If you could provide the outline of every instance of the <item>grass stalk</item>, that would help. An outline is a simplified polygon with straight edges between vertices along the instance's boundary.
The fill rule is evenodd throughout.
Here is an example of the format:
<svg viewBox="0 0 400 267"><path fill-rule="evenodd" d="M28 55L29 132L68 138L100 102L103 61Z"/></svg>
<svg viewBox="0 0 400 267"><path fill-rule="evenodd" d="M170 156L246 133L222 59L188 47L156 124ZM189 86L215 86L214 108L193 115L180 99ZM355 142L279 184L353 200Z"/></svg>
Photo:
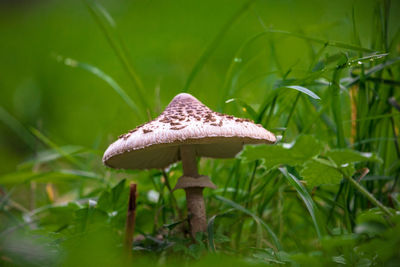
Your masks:
<svg viewBox="0 0 400 267"><path fill-rule="evenodd" d="M285 130L283 131L282 136L282 140L284 140L287 130L287 128L292 117L296 108L298 102L301 95L301 92L297 93L295 100L291 108L287 119L284 125Z"/></svg>
<svg viewBox="0 0 400 267"><path fill-rule="evenodd" d="M207 46L205 50L197 61L195 65L190 73L186 82L183 88L183 92L188 92L191 84L198 73L202 68L208 59L221 42L228 31L232 26L250 7L254 2L253 0L248 0L242 5L240 9L235 12L230 19L226 22L210 44Z"/></svg>
<svg viewBox="0 0 400 267"><path fill-rule="evenodd" d="M363 195L372 203L385 213L387 215L391 217L393 216L393 213L385 206L372 195L374 194L372 194L356 181L350 177L346 175L343 176L349 181L349 183L353 186Z"/></svg>
<svg viewBox="0 0 400 267"><path fill-rule="evenodd" d="M148 102L146 97L144 97L144 87L142 82L139 76L136 72L130 60L126 50L125 46L121 44L113 34L106 22L101 18L105 16L104 15L105 9L101 9L102 12L99 11L99 5L96 1L92 0L83 0L93 18L100 28L109 43L111 47L122 64L125 70L132 81L136 89L136 94L139 98L139 102L142 104L145 109L151 111L150 106ZM111 17L107 12L107 17L110 18ZM106 19L109 25L110 20Z"/></svg>
<svg viewBox="0 0 400 267"><path fill-rule="evenodd" d="M345 142L343 124L342 113L342 109L340 95L340 90L339 80L342 68L338 67L334 72L333 74L332 83L330 87L331 93L332 99L331 97L332 111L336 127L337 143L337 147L342 148L346 147L345 146Z"/></svg>

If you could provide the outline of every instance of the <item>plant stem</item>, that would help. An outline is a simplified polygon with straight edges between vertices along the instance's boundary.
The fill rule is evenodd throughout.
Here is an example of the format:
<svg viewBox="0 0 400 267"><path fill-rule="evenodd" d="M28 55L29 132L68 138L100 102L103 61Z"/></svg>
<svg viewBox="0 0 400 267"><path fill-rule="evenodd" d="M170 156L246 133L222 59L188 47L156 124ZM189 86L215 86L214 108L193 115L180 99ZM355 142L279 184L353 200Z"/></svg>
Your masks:
<svg viewBox="0 0 400 267"><path fill-rule="evenodd" d="M393 213L379 201L367 190L356 181L350 177L346 175L344 177L361 193L371 202L376 206L380 208L383 212L389 216L393 216Z"/></svg>
<svg viewBox="0 0 400 267"><path fill-rule="evenodd" d="M132 248L133 242L133 235L135 227L136 211L136 200L137 186L135 183L131 183L130 186L129 202L128 207L126 224L125 239L125 245L126 249L129 253Z"/></svg>
<svg viewBox="0 0 400 267"><path fill-rule="evenodd" d="M259 162L260 161L256 160L254 166L249 183L247 193L247 198L246 202L245 207L248 208L250 207L252 188L253 183L255 176L257 168L259 164Z"/></svg>

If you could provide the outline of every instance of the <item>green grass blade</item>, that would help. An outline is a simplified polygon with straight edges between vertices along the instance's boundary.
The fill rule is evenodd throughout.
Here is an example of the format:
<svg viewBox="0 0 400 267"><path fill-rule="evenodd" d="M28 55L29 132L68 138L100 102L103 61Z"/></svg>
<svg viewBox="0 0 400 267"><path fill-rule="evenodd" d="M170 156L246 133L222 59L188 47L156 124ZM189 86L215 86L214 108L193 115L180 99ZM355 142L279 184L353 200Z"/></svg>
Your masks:
<svg viewBox="0 0 400 267"><path fill-rule="evenodd" d="M398 28L396 32L393 36L391 41L390 42L389 46L388 51L390 51L394 48L392 47L397 44L397 40L399 39L400 35L400 28Z"/></svg>
<svg viewBox="0 0 400 267"><path fill-rule="evenodd" d="M211 252L216 252L214 241L214 224L215 218L219 215L215 215L211 217L208 222L207 227L208 238L209 248Z"/></svg>
<svg viewBox="0 0 400 267"><path fill-rule="evenodd" d="M235 53L235 54L231 62L227 72L225 76L224 82L222 87L222 91L221 102L222 103L228 98L230 98L232 94L231 91L233 90L232 85L232 78L235 71L235 67L242 61L242 54L246 47L247 47L261 37L265 36L265 35L266 34L263 32L256 34L247 39L238 49Z"/></svg>
<svg viewBox="0 0 400 267"><path fill-rule="evenodd" d="M121 88L117 82L111 77L98 68L92 65L85 63L69 58L64 58L61 56L57 56L57 61L62 62L66 65L70 67L83 69L89 72L98 77L104 81L117 93L132 110L135 114L139 114L143 115L143 114L138 107L125 91Z"/></svg>
<svg viewBox="0 0 400 267"><path fill-rule="evenodd" d="M366 78L380 71L389 66L400 63L400 57L396 57L396 58L391 59L384 62L373 67L365 72L365 76ZM360 81L360 76L358 76L354 78L348 81L348 82L346 85L347 88L351 87Z"/></svg>
<svg viewBox="0 0 400 267"><path fill-rule="evenodd" d="M253 218L256 222L260 224L264 227L271 237L274 244L278 250L282 250L282 247L277 236L269 226L259 217L251 211L238 204L237 203L218 195L214 195L215 198L220 201L230 206L235 209L244 213Z"/></svg>
<svg viewBox="0 0 400 267"><path fill-rule="evenodd" d="M288 181L296 190L306 206L310 214L315 228L319 239L321 239L323 230L320 225L318 218L317 209L316 205L308 192L301 184L297 178L292 174L288 172L286 168L279 168L280 172L286 177Z"/></svg>
<svg viewBox="0 0 400 267"><path fill-rule="evenodd" d="M320 97L310 90L304 87L296 85L293 85L289 86L285 86L280 88L287 88L299 91L300 92L309 96L314 99L320 100Z"/></svg>
<svg viewBox="0 0 400 267"><path fill-rule="evenodd" d="M125 46L121 38L117 34L115 29L116 25L111 15L107 12L105 8L100 5L97 1L93 0L83 0L94 19L99 26L113 50L131 79L133 83L136 88L136 93L141 103L145 109L151 111L149 104L147 100L144 96L144 87L142 82L139 76L136 72L130 60Z"/></svg>
<svg viewBox="0 0 400 267"><path fill-rule="evenodd" d="M244 112L248 113L253 120L256 120L258 116L255 110L248 104L244 101L240 99L237 99L233 98L228 100L224 102L227 103L235 102L239 104Z"/></svg>
<svg viewBox="0 0 400 267"><path fill-rule="evenodd" d="M337 145L340 149L345 147L345 140L343 124L342 111L342 103L340 97L340 80L339 82L340 75L342 68L338 68L334 71L332 81L330 88L329 88L331 92L331 105L336 128L337 141Z"/></svg>
<svg viewBox="0 0 400 267"><path fill-rule="evenodd" d="M298 92L294 102L291 108L287 119L283 127L285 129L282 134L282 140L285 140L286 133L288 128L288 126L293 115L299 100L302 93Z"/></svg>
<svg viewBox="0 0 400 267"><path fill-rule="evenodd" d="M304 87L295 85L293 85L291 86L280 87L282 88L286 88L293 89L298 91L298 93L293 104L291 108L287 119L284 125L283 126L285 129L282 134L282 139L284 140L289 123L293 115L296 108L301 95L301 93L305 94L309 96L314 99L320 99L320 97L310 90Z"/></svg>
<svg viewBox="0 0 400 267"><path fill-rule="evenodd" d="M19 164L18 167L20 169L28 168L32 168L35 164L40 164L52 162L62 157L59 152L56 151L52 149L46 149L48 150L43 150L36 153L34 157ZM89 151L84 148L79 146L70 146L65 146L59 147L59 148L64 151L65 154L74 155L80 154Z"/></svg>
<svg viewBox="0 0 400 267"><path fill-rule="evenodd" d="M208 59L221 42L224 36L234 23L236 21L245 13L254 2L253 0L248 0L238 11L234 13L234 14L224 25L220 31L213 40L206 48L203 53L198 60L190 73L186 82L183 88L183 92L187 92L189 89L191 84L198 73L202 68Z"/></svg>
<svg viewBox="0 0 400 267"><path fill-rule="evenodd" d="M216 252L215 244L214 239L214 229L215 219L218 217L222 217L231 212L234 209L230 209L226 211L215 215L211 217L208 221L207 228L208 238L209 250L212 252Z"/></svg>
<svg viewBox="0 0 400 267"><path fill-rule="evenodd" d="M1 184L6 185L11 185L27 183L32 181L43 182L43 183L64 181L77 180L81 181L82 179L94 181L99 182L104 184L108 184L106 180L100 175L96 173L72 169L61 169L53 171L38 172L28 171L20 171L7 174L0 176L0 180Z"/></svg>
<svg viewBox="0 0 400 267"><path fill-rule="evenodd" d="M372 203L380 209L387 215L390 217L394 216L394 213L385 206L371 193L367 190L360 184L351 177L350 177L342 172L343 175L345 179L347 179L353 187L354 187L364 196Z"/></svg>
<svg viewBox="0 0 400 267"><path fill-rule="evenodd" d="M356 122L362 121L375 120L385 118L390 118L395 117L400 115L400 112L396 112L394 113L384 114L382 115L370 116L357 119L353 120L346 120L342 122L347 123L354 121L358 121Z"/></svg>
<svg viewBox="0 0 400 267"><path fill-rule="evenodd" d="M35 145L36 141L33 135L16 119L10 114L1 106L0 107L0 120L17 134L31 149L35 151L37 149Z"/></svg>
<svg viewBox="0 0 400 267"><path fill-rule="evenodd" d="M56 151L63 157L69 161L73 164L82 168L85 166L79 161L72 157L71 154L68 153L62 149L57 145L53 142L47 137L38 130L34 128L32 128L30 129L33 135L35 136L47 146L51 148L55 151Z"/></svg>
<svg viewBox="0 0 400 267"><path fill-rule="evenodd" d="M350 50L362 52L372 53L377 51L371 49L358 46L337 41L326 40L308 36L301 34L291 32L282 30L267 29L265 33L273 33L285 35L313 42L322 44L328 46L340 48Z"/></svg>
<svg viewBox="0 0 400 267"><path fill-rule="evenodd" d="M375 52L374 50L355 45L353 45L341 42L335 41L326 40L308 36L302 34L281 30L270 29L266 27L264 22L263 21L259 15L258 19L260 23L265 30L266 33L276 33L290 36L302 39L313 42L319 43L324 45L325 46L329 46L346 49L355 51L364 52Z"/></svg>
<svg viewBox="0 0 400 267"><path fill-rule="evenodd" d="M381 83L387 85L394 86L398 86L399 88L400 84L400 81L396 80L388 79L373 77L367 77L366 79L367 81L371 81L377 83Z"/></svg>
<svg viewBox="0 0 400 267"><path fill-rule="evenodd" d="M72 169L61 169L56 172L57 173L58 173L69 176L73 176L91 180L100 181L98 182L104 183L108 185L110 185L104 178L103 176L97 173L89 171L85 171Z"/></svg>

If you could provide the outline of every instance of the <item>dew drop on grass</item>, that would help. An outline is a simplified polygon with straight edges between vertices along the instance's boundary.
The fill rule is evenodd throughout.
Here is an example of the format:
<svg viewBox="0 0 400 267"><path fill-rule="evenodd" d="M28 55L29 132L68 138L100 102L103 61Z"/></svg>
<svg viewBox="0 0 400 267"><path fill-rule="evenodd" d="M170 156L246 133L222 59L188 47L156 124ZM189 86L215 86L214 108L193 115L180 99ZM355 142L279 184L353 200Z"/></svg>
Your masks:
<svg viewBox="0 0 400 267"><path fill-rule="evenodd" d="M234 58L234 62L240 63L241 61L242 63L242 58Z"/></svg>

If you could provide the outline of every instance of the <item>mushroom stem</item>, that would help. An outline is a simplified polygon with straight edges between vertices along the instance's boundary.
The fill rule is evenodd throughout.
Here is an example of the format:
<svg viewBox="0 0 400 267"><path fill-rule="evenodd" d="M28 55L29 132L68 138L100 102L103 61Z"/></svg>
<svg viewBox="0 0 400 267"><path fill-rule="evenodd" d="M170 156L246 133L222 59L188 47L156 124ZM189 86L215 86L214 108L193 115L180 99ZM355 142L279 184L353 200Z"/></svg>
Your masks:
<svg viewBox="0 0 400 267"><path fill-rule="evenodd" d="M204 188L200 187L188 187L190 188L185 188L187 205L189 217L190 229L191 234L194 239L197 232L205 232L207 228L206 213L204 200L202 192Z"/></svg>
<svg viewBox="0 0 400 267"><path fill-rule="evenodd" d="M196 157L196 153L193 145L182 145L180 148L180 154L182 162L183 171L183 175L191 177L196 178L199 176L198 171Z"/></svg>
<svg viewBox="0 0 400 267"><path fill-rule="evenodd" d="M186 199L189 218L190 232L193 238L195 238L197 232L205 232L207 227L206 218L206 213L204 200L202 192L205 187L185 187ZM182 145L180 149L183 171L183 175L187 177L197 178L199 177L196 159L196 153L193 145Z"/></svg>

